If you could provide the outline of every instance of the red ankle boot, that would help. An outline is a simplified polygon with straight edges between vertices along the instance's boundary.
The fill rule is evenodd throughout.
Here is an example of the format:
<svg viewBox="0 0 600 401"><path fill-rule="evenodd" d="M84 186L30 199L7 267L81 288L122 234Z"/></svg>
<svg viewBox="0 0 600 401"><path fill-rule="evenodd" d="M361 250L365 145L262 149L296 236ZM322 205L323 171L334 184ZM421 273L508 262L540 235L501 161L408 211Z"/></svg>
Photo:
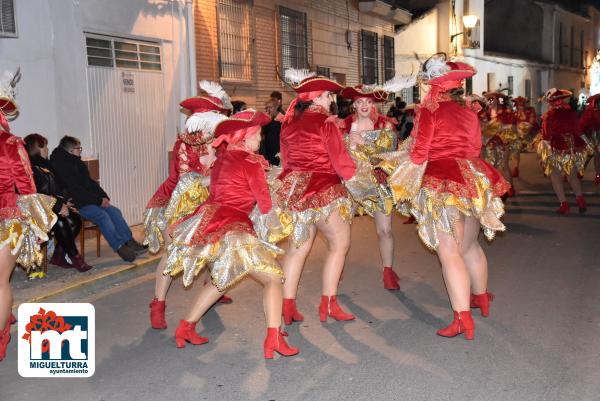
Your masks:
<svg viewBox="0 0 600 401"><path fill-rule="evenodd" d="M295 355L299 353L299 349L295 347L290 347L287 343L281 331L277 328L267 328L267 335L264 342L264 355L265 359L273 359L274 350L283 356L291 356Z"/></svg>
<svg viewBox="0 0 600 401"><path fill-rule="evenodd" d="M437 333L439 336L448 337L454 337L459 334L464 333L465 340L473 340L474 338L475 327L474 322L472 318L471 311L466 311L458 312L454 311L454 319L452 323L445 328L438 330Z"/></svg>
<svg viewBox="0 0 600 401"><path fill-rule="evenodd" d="M4 329L0 331L0 361L1 361L5 358L6 354L7 346L10 341L11 337L10 332L10 324L8 323Z"/></svg>
<svg viewBox="0 0 600 401"><path fill-rule="evenodd" d="M233 301L234 300L230 297L226 295L222 295L217 302L223 304L231 304Z"/></svg>
<svg viewBox="0 0 600 401"><path fill-rule="evenodd" d="M583 198L583 195L579 196L576 196L576 202L578 205L579 209L579 213L585 213L587 210L587 205L584 197Z"/></svg>
<svg viewBox="0 0 600 401"><path fill-rule="evenodd" d="M154 329L167 329L167 324L165 319L166 301L160 301L156 298L154 298L149 305L150 309L150 317L151 327Z"/></svg>
<svg viewBox="0 0 600 401"><path fill-rule="evenodd" d="M562 202L561 201L560 206L556 211L557 214L561 214L565 215L569 213L570 212L570 208L567 202Z"/></svg>
<svg viewBox="0 0 600 401"><path fill-rule="evenodd" d="M598 185L599 183L600 185L600 174L596 175L596 176L594 180L594 183Z"/></svg>
<svg viewBox="0 0 600 401"><path fill-rule="evenodd" d="M519 169L518 167L514 167L516 168L512 169L511 174L512 177L515 178L519 177Z"/></svg>
<svg viewBox="0 0 600 401"><path fill-rule="evenodd" d="M393 270L392 267L384 267L383 272L383 278L384 288L388 290L399 290L400 288L399 279L397 275Z"/></svg>
<svg viewBox="0 0 600 401"><path fill-rule="evenodd" d="M516 190L515 192L514 186L511 185L509 189L506 194L507 194L508 197L514 197L516 194Z"/></svg>
<svg viewBox="0 0 600 401"><path fill-rule="evenodd" d="M177 348L184 348L186 341L194 345L199 345L207 343L209 341L208 338L202 337L195 331L196 323L192 323L182 319L179 324L175 332L175 336L176 344Z"/></svg>
<svg viewBox="0 0 600 401"><path fill-rule="evenodd" d="M327 315L339 321L343 321L354 320L355 316L349 313L344 312L338 304L337 301L336 296L330 296L322 295L319 310L320 321L324 323L327 319Z"/></svg>
<svg viewBox="0 0 600 401"><path fill-rule="evenodd" d="M471 294L470 305L471 308L480 308L482 317L489 317L489 312L490 304L494 298L494 294L487 292L484 293L475 295L476 294Z"/></svg>
<svg viewBox="0 0 600 401"><path fill-rule="evenodd" d="M78 254L71 257L69 258L71 259L73 263L73 267L80 272L85 272L90 270L94 267L92 266L87 264L83 258L80 254Z"/></svg>
<svg viewBox="0 0 600 401"><path fill-rule="evenodd" d="M303 321L303 315L297 310L296 303L295 299L285 299L284 297L283 302L282 313L285 325L291 325L293 321Z"/></svg>
<svg viewBox="0 0 600 401"><path fill-rule="evenodd" d="M51 259L49 261L50 264L64 268L73 268L74 266L68 263L65 259L65 255L64 251L60 246L56 246Z"/></svg>

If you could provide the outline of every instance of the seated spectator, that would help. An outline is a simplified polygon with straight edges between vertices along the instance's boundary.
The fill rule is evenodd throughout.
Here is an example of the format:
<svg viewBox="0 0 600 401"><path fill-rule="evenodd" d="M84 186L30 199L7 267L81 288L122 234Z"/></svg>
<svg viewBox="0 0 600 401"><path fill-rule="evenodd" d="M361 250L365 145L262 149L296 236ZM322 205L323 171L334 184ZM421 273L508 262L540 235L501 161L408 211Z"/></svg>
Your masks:
<svg viewBox="0 0 600 401"><path fill-rule="evenodd" d="M52 165L64 187L72 197L74 205L78 209L81 216L97 225L111 247L124 261L133 262L139 254L145 253L148 249L133 239L131 231L120 210L111 204L109 197L96 181L91 178L88 170L81 158L82 147L80 142L76 137L64 136L61 140L58 147L53 151L50 160Z"/></svg>
<svg viewBox="0 0 600 401"><path fill-rule="evenodd" d="M57 215L58 219L51 231L56 241L53 256L48 263L65 268L74 268L81 272L89 271L93 266L87 264L76 247L75 240L81 229L81 218L67 194L56 179L56 175L48 159L47 139L41 135L35 133L29 135L24 138L26 148L28 153L32 168L34 179L38 192L54 197L56 201L53 211Z"/></svg>
<svg viewBox="0 0 600 401"><path fill-rule="evenodd" d="M265 113L269 115L271 119L271 122L262 128L262 135L263 139L261 144L260 153L268 160L271 165L280 165L280 160L278 156L280 149L280 140L281 122L277 120L278 111L277 106L277 102L273 99L269 99L265 104Z"/></svg>

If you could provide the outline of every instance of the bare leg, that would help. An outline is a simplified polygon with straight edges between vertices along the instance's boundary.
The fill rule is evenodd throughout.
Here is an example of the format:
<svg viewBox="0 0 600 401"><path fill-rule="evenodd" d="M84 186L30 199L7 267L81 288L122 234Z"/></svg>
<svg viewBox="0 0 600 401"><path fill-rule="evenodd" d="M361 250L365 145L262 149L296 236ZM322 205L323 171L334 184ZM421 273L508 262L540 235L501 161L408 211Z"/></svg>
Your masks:
<svg viewBox="0 0 600 401"><path fill-rule="evenodd" d="M482 294L487 291L488 273L488 268L486 256L478 241L480 229L480 224L478 220L473 217L465 217L464 234L462 248L462 256L469 274L473 294Z"/></svg>
<svg viewBox="0 0 600 401"><path fill-rule="evenodd" d="M569 183L576 196L582 196L582 189L581 182L578 177L577 175L577 171L574 169L572 169L571 173L568 178Z"/></svg>
<svg viewBox="0 0 600 401"><path fill-rule="evenodd" d="M12 255L10 246L6 245L0 251L0 330L4 329L11 311L13 299L9 280L16 263L16 256Z"/></svg>
<svg viewBox="0 0 600 401"><path fill-rule="evenodd" d="M283 296L287 299L295 299L297 294L298 285L304 265L306 259L311 249L316 233L316 227L312 226L310 229L309 239L297 249L290 240L288 249L284 257L283 263L283 267L286 279L283 288Z"/></svg>
<svg viewBox="0 0 600 401"><path fill-rule="evenodd" d="M211 281L206 285L201 287L198 295L194 303L185 320L189 322L194 323L198 322L201 318L212 305L223 295Z"/></svg>
<svg viewBox="0 0 600 401"><path fill-rule="evenodd" d="M165 275L163 274L167 259L166 252L162 257L156 269L155 276L155 297L160 301L164 301L172 281L172 277L169 275Z"/></svg>
<svg viewBox="0 0 600 401"><path fill-rule="evenodd" d="M323 272L323 295L332 296L336 296L340 277L344 267L345 258L349 248L350 242L350 223L343 220L337 210L331 214L327 220L323 219L316 224L318 228L326 238L328 243L328 251Z"/></svg>
<svg viewBox="0 0 600 401"><path fill-rule="evenodd" d="M442 266L442 272L452 307L454 311L470 311L470 280L467 268L463 259L461 250L464 230L464 219L462 219L456 223L456 239L446 233L438 232L439 242L437 253Z"/></svg>
<svg viewBox="0 0 600 401"><path fill-rule="evenodd" d="M563 181L561 173L554 171L556 172L552 172L550 177L553 189L560 203L565 202L566 202L566 197L564 192L564 188Z"/></svg>
<svg viewBox="0 0 600 401"><path fill-rule="evenodd" d="M505 179L509 182L512 187L513 184L512 175L510 171L509 164L509 156L510 156L508 151L505 151L503 157L501 164L501 172Z"/></svg>
<svg viewBox="0 0 600 401"><path fill-rule="evenodd" d="M376 212L374 216L379 243L380 253L383 262L383 266L392 267L393 265L394 243L392 232L392 216L377 212Z"/></svg>
<svg viewBox="0 0 600 401"><path fill-rule="evenodd" d="M260 272L254 272L250 275L263 286L263 305L267 327L274 328L282 326L281 325L283 290L282 279L274 275Z"/></svg>
<svg viewBox="0 0 600 401"><path fill-rule="evenodd" d="M512 170L518 170L520 165L520 151L516 151L511 154L511 158L514 166L514 169Z"/></svg>

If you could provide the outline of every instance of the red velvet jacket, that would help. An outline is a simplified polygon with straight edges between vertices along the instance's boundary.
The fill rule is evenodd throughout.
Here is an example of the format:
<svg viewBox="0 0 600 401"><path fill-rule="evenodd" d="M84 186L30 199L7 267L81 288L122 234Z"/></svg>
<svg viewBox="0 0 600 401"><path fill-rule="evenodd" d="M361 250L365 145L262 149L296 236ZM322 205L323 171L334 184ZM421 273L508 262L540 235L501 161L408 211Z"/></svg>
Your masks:
<svg viewBox="0 0 600 401"><path fill-rule="evenodd" d="M478 158L482 144L480 124L478 115L473 111L453 101L441 101L438 108L433 112L425 107L419 108L416 125L412 135L415 141L411 154L411 160L418 165L428 161L432 161L444 159L469 159Z"/></svg>
<svg viewBox="0 0 600 401"><path fill-rule="evenodd" d="M7 208L15 208L18 195L26 195L36 193L36 188L31 167L27 153L24 147L22 139L0 129L0 210ZM5 217L0 215L0 218Z"/></svg>
<svg viewBox="0 0 600 401"><path fill-rule="evenodd" d="M581 148L585 146L585 142L580 138L580 134L578 118L576 111L572 110L569 106L558 108L552 108L545 113L542 120L542 136L544 140L550 141L551 147L560 150L570 150L569 138L573 137L573 144L575 148Z"/></svg>
<svg viewBox="0 0 600 401"><path fill-rule="evenodd" d="M497 111L496 118L501 124L505 125L509 125L516 124L516 116L514 112L513 111L503 107L504 108L499 108Z"/></svg>
<svg viewBox="0 0 600 401"><path fill-rule="evenodd" d="M301 118L292 120L283 124L280 139L280 157L283 170L282 177L291 171L316 172L330 174L336 174L347 181L354 176L356 168L354 162L348 153L344 144L341 133L335 121L335 117L330 117L326 114L318 111L306 110Z"/></svg>
<svg viewBox="0 0 600 401"><path fill-rule="evenodd" d="M207 176L210 174L210 166L206 166L201 163L200 158L208 154L207 145L192 145L184 142L180 137L174 145L171 158L168 178L161 184L148 203L146 208L162 207L166 207L177 184L181 175L190 172L195 172Z"/></svg>

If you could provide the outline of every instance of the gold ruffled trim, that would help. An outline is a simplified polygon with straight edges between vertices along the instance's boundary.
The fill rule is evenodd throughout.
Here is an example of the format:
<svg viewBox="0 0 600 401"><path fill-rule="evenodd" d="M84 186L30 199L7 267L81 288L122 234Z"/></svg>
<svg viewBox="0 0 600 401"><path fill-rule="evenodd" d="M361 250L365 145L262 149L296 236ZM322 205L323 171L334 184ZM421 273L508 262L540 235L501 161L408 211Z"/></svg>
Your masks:
<svg viewBox="0 0 600 401"><path fill-rule="evenodd" d="M412 162L410 157L410 153L412 146L412 139L409 143L408 139L398 151L377 155L382 160L379 164L383 168L388 169L393 166L395 168L388 177L388 183L393 197L393 201L397 203L411 199L415 197L421 186L423 176L427 166L427 161L419 165Z"/></svg>
<svg viewBox="0 0 600 401"><path fill-rule="evenodd" d="M158 253L165 243L164 235L166 228L170 225L194 212L198 207L208 199L209 191L207 187L209 178L201 174L194 172L190 172L181 176L172 194L168 204L165 208L150 208L145 210L144 217L144 227L145 235L144 244L148 245L148 248L151 253Z"/></svg>
<svg viewBox="0 0 600 401"><path fill-rule="evenodd" d="M594 151L590 143L586 141L586 147L576 151L571 140L570 149L566 150L553 149L549 141L538 139L536 146L536 150L539 158L543 173L547 176L556 171L562 174L569 176L574 168L579 174L584 175L586 161L589 156L593 155Z"/></svg>
<svg viewBox="0 0 600 401"><path fill-rule="evenodd" d="M478 219L482 227L484 234L488 240L492 241L497 231L505 231L505 226L500 220L504 212L504 205L501 199L495 195L490 180L484 173L477 170L473 163L467 160L463 161L472 175L477 192L477 196L471 198L459 197L451 193L440 193L428 188L421 188L415 197L410 203L410 211L418 223L418 233L425 246L436 251L439 244L438 231L442 231L456 238L455 226L461 215L474 217Z"/></svg>
<svg viewBox="0 0 600 401"><path fill-rule="evenodd" d="M164 274L175 275L183 271L183 282L185 286L189 286L206 265L210 263L211 279L214 285L221 291L225 291L238 282L251 272L259 272L271 274L283 278L284 274L276 259L277 255L283 254L283 250L273 245L261 240L246 232L230 231L218 242L199 246L188 246L184 244L174 242L168 246L168 257Z"/></svg>
<svg viewBox="0 0 600 401"><path fill-rule="evenodd" d="M507 153L511 150L503 143L499 143L492 140L489 140L482 149L482 158L497 169L501 169L504 167L502 165Z"/></svg>
<svg viewBox="0 0 600 401"><path fill-rule="evenodd" d="M17 255L17 263L23 267L27 271L42 263L43 257L38 239L44 242L49 240L48 233L56 222L58 218L52 210L56 200L55 198L41 194L20 195L17 200L17 207L20 212L19 216L0 221L0 249L8 245L11 249L11 254Z"/></svg>
<svg viewBox="0 0 600 401"><path fill-rule="evenodd" d="M589 134L583 135L580 137L585 141L588 148L595 152L600 152L600 131L596 131Z"/></svg>

